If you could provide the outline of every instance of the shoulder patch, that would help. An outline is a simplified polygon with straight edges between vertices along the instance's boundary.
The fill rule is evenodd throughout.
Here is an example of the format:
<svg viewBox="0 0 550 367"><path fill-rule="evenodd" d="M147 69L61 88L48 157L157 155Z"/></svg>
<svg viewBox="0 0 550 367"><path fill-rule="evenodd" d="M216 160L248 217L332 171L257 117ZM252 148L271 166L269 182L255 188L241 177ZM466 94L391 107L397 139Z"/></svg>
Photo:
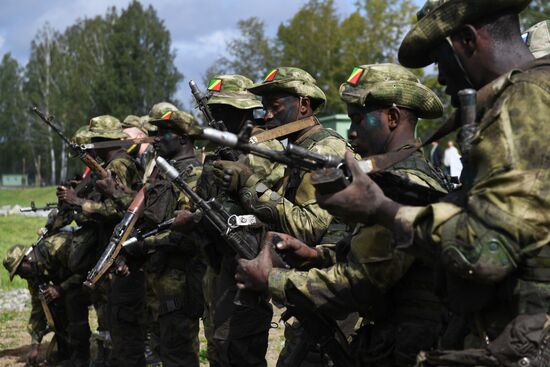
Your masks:
<svg viewBox="0 0 550 367"><path fill-rule="evenodd" d="M364 71L364 69L359 67L354 67L351 74L350 75L347 80L347 83L351 85L356 85L359 81Z"/></svg>
<svg viewBox="0 0 550 367"><path fill-rule="evenodd" d="M275 77L278 71L278 68L275 68L268 72L264 79L264 82L272 81Z"/></svg>
<svg viewBox="0 0 550 367"><path fill-rule="evenodd" d="M209 82L207 90L208 89L210 91L221 91L221 89L223 82L221 79L213 79Z"/></svg>

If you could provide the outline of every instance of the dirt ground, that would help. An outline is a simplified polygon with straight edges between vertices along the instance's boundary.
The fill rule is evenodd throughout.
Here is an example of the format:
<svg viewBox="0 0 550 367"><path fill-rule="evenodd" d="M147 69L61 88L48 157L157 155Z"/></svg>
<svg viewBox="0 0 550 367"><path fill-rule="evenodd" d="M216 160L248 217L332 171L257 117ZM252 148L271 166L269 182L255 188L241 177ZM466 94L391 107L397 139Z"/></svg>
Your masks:
<svg viewBox="0 0 550 367"><path fill-rule="evenodd" d="M9 311L0 313L0 367L23 367L25 364L25 357L30 348L30 337L26 329L30 309L27 305L23 312ZM269 346L267 356L268 366L275 366L276 360L284 342L283 331L284 327L280 323L278 328L274 328L270 330ZM206 340L204 337L202 323L201 325L200 336L201 362L201 366L209 366L203 357L206 351ZM40 349L40 354L43 360L52 334L49 334L44 340ZM90 322L93 329L97 326L95 312L90 312ZM278 321L280 317L280 310L274 308L275 314L273 321Z"/></svg>

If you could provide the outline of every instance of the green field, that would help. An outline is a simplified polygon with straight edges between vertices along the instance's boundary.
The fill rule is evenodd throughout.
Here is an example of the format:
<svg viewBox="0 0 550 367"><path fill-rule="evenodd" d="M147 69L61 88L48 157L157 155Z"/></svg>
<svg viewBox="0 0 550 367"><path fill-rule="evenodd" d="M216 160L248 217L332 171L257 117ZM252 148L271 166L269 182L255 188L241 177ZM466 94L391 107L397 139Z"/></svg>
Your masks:
<svg viewBox="0 0 550 367"><path fill-rule="evenodd" d="M30 217L14 215L10 216L0 216L0 254L3 260L6 249L15 244L31 245L37 238L37 230L46 223L46 218L42 217ZM0 189L0 207L7 205L13 206L17 204L23 206L29 206L31 201L35 201L37 206L44 205L49 202L56 202L55 190L54 186L40 188L14 189ZM25 287L26 285L20 278L16 277L13 282L9 282L9 277L7 272L2 265L0 268L0 289L5 289L15 287Z"/></svg>
<svg viewBox="0 0 550 367"><path fill-rule="evenodd" d="M35 201L36 206L42 206L49 202L58 202L55 193L56 186L47 186L49 187L17 189L0 189L0 207L7 205L11 205L29 206L31 201Z"/></svg>

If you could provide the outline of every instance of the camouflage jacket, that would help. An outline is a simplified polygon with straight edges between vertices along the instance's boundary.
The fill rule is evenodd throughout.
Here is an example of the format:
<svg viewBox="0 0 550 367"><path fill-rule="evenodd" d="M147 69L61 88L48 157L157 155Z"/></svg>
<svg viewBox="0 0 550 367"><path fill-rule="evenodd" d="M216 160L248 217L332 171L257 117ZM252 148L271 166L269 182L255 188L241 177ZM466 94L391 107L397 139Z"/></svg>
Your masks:
<svg viewBox="0 0 550 367"><path fill-rule="evenodd" d="M275 207L277 214L276 223L269 223L274 230L289 234L312 246L319 244L327 231L332 220L332 216L325 210L320 208L316 201L314 188L310 181L310 174L300 170L287 167L283 178L276 183L274 187L263 192L258 198L260 202L266 202ZM293 143L316 153L343 157L349 147L342 137L335 132L318 124L300 133Z"/></svg>
<svg viewBox="0 0 550 367"><path fill-rule="evenodd" d="M449 200L425 207L403 207L396 216L402 224L402 233L397 233L400 246L408 252L440 260L447 272L450 304L462 313L478 313L478 321L492 340L516 314L531 314L550 311L550 288L548 244L550 240L550 173L547 150L550 133L540 125L550 114L550 65L533 68L523 72L513 71L501 76L478 92L484 99L478 101L478 115L479 127L472 143L471 160L465 171L471 173L460 200Z"/></svg>
<svg viewBox="0 0 550 367"><path fill-rule="evenodd" d="M390 231L379 225L358 225L352 233L350 248L346 261L329 264L323 269L314 268L306 272L297 270L273 269L269 278L269 288L274 300L283 303L293 303L293 293L298 292L309 300L315 309L319 309L332 316L344 316L352 312L359 312L371 318L376 318L372 313L373 309L384 297L383 293L387 293L403 279L415 261L414 257L399 251L394 252L392 247L394 239ZM415 200L419 203L424 202L424 192L433 192L433 197L442 196L447 192L440 176L418 152L406 160L412 163L391 169L392 174L399 174L403 181L411 183L411 187L421 188L422 192ZM325 264L336 257L324 254ZM398 189L389 194L399 201ZM385 192L390 192L388 185L384 185ZM326 252L326 247L322 246L323 252Z"/></svg>
<svg viewBox="0 0 550 367"><path fill-rule="evenodd" d="M31 312L27 328L31 336L33 344L39 344L47 331L47 324L46 320L39 296L39 287L41 283L50 283L61 289L61 296L69 289L82 286L83 276L78 274L73 274L69 271L68 264L73 233L69 231L62 231L47 237L35 247L35 255L37 267L40 276L36 279L29 281L28 286L31 296ZM55 306L55 302L51 302L50 307Z"/></svg>

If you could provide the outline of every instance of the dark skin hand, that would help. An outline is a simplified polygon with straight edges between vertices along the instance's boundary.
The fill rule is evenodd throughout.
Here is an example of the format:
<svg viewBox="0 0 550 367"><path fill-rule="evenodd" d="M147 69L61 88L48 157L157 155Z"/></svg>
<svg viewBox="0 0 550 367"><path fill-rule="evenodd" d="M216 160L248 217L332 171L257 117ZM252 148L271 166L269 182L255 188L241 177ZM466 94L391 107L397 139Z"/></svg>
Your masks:
<svg viewBox="0 0 550 367"><path fill-rule="evenodd" d="M197 224L198 220L198 214L185 210L177 210L175 213L175 218L174 222L169 229L179 232L185 233L189 232L194 229Z"/></svg>
<svg viewBox="0 0 550 367"><path fill-rule="evenodd" d="M293 268L306 269L312 268L318 263L319 259L317 251L313 248L308 247L306 244L287 234L275 232L268 232L266 235L262 244L262 250L254 260L239 259L236 271L235 278L240 289L247 289L261 292L267 290L269 275L273 267L273 259L271 249L274 243L277 250L285 262Z"/></svg>
<svg viewBox="0 0 550 367"><path fill-rule="evenodd" d="M353 179L352 183L343 190L335 193L321 195L317 190L316 197L319 205L335 216L337 216L348 222L359 222L368 224L375 223L381 224L388 228L393 228L395 215L401 206L401 205L386 197L380 187L361 170L358 165L351 152L346 152L345 158L346 164L352 173Z"/></svg>
<svg viewBox="0 0 550 367"><path fill-rule="evenodd" d="M54 286L49 286L46 290L42 291L44 292L42 293L45 299L48 303L61 297L61 294L60 289Z"/></svg>
<svg viewBox="0 0 550 367"><path fill-rule="evenodd" d="M71 205L76 206L80 206L84 203L84 199L78 197L74 189L69 187L63 186L58 186L56 193L56 195L59 201L63 201Z"/></svg>

